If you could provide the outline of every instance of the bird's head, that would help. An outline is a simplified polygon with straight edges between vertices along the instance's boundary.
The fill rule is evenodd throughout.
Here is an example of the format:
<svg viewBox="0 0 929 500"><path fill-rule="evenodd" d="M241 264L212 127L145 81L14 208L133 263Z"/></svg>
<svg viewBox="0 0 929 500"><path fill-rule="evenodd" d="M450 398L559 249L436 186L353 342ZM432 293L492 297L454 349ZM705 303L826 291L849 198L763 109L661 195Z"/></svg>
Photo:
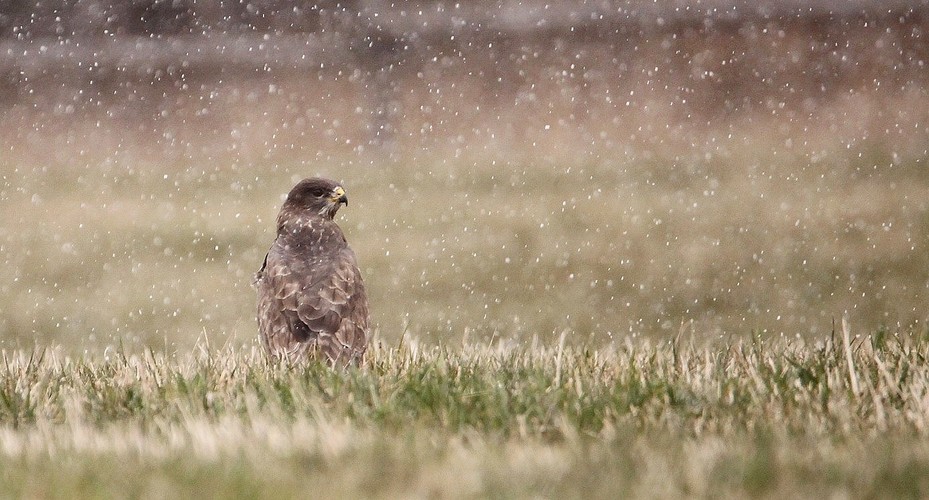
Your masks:
<svg viewBox="0 0 929 500"><path fill-rule="evenodd" d="M342 186L335 181L319 178L310 178L300 181L290 192L282 208L282 212L286 210L290 212L315 214L332 219L342 204L348 205L348 198Z"/></svg>

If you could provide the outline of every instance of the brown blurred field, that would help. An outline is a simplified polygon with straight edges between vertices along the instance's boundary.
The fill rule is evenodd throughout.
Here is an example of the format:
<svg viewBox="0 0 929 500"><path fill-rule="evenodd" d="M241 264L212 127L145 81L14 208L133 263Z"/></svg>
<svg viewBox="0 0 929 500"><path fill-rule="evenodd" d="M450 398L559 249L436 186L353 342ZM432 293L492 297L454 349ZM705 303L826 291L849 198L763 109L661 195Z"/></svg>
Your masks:
<svg viewBox="0 0 929 500"><path fill-rule="evenodd" d="M846 310L860 330L925 328L929 290L929 120L927 18L919 9L876 16L802 17L721 22L709 27L700 18L620 30L614 26L544 32L464 34L453 40L399 39L364 50L341 46L339 38L293 34L90 40L76 46L40 39L2 42L3 95L0 110L0 348L57 344L69 350L145 345L187 350L201 336L213 343L254 343L254 293L249 283L269 244L280 199L298 179L316 174L343 180L352 201L338 218L362 262L379 339L393 345L406 333L435 344L556 339L565 331L572 342L602 345L633 335L676 335L684 328L703 338L752 334L821 337Z"/></svg>

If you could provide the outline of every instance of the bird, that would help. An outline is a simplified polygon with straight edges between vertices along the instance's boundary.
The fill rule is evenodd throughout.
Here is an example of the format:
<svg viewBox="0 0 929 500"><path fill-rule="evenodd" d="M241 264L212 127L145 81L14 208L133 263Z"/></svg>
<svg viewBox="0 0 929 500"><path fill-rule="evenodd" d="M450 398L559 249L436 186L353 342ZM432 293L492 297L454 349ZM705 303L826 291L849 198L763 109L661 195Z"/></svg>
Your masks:
<svg viewBox="0 0 929 500"><path fill-rule="evenodd" d="M319 360L333 367L360 366L367 350L369 317L367 295L356 256L334 218L341 205L348 205L348 197L343 187L335 181L315 177L302 180L293 187L284 201L277 218L276 237L253 281L257 290L257 318L260 339L267 353L273 360L291 362Z"/></svg>

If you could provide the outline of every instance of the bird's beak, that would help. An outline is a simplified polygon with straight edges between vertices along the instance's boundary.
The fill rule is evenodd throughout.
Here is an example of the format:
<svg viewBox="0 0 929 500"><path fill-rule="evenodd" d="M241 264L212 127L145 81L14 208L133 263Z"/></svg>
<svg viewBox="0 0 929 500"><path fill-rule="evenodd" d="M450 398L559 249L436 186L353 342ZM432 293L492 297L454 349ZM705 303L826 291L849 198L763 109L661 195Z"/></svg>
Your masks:
<svg viewBox="0 0 929 500"><path fill-rule="evenodd" d="M348 199L347 195L344 190L341 186L337 186L333 191L331 199L335 203L342 203L348 206Z"/></svg>

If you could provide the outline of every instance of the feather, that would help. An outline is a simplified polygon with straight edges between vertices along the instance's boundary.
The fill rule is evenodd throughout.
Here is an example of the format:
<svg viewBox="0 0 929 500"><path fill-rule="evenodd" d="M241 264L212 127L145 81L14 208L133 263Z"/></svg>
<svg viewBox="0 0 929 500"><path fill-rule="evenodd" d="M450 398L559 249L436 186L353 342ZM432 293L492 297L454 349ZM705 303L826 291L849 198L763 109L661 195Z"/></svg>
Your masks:
<svg viewBox="0 0 929 500"><path fill-rule="evenodd" d="M368 338L368 304L363 282L354 252L350 249L340 228L332 219L339 203L332 200L344 198L344 192L335 182L318 179L308 179L300 183L291 191L278 217L278 233L257 276L258 302L257 312L260 338L267 351L273 358L295 360L319 358L334 366L359 365L363 360ZM340 193L341 198L334 197L331 193Z"/></svg>

